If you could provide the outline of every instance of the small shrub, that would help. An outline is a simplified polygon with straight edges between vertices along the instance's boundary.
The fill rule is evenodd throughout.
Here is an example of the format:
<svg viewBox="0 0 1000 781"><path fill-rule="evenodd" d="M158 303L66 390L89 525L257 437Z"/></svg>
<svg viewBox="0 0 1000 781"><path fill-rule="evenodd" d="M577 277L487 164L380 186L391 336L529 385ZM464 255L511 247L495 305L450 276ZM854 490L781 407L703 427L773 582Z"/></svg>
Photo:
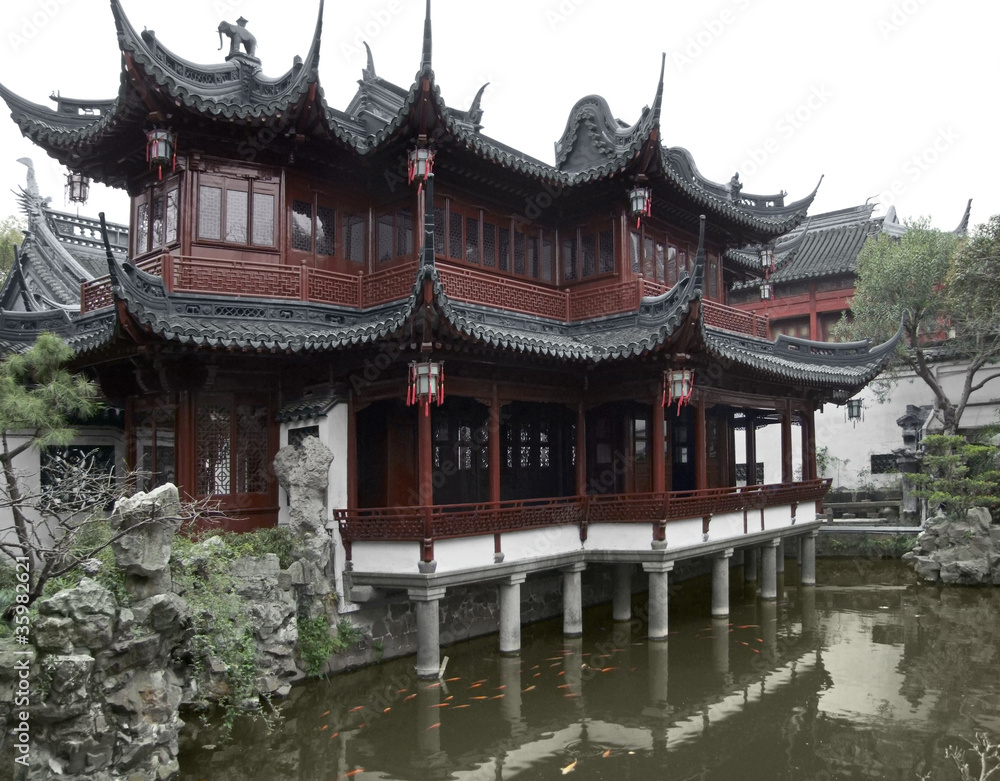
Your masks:
<svg viewBox="0 0 1000 781"><path fill-rule="evenodd" d="M321 615L311 619L300 616L298 620L299 646L299 654L308 676L320 675L331 657L349 647L361 639L361 634L348 619L341 619L332 633L326 615Z"/></svg>
<svg viewBox="0 0 1000 781"><path fill-rule="evenodd" d="M236 558L243 557L261 557L271 552L278 556L280 568L287 569L293 561L294 534L286 527L258 528L250 532L238 533L215 529L204 532L196 538L201 541L219 536L234 553Z"/></svg>

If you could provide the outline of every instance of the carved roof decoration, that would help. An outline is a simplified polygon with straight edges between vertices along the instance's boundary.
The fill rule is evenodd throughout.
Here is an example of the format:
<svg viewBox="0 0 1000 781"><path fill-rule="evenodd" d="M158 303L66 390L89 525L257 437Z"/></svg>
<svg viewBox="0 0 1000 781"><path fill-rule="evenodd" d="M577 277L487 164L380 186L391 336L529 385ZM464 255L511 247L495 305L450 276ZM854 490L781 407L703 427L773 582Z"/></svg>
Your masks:
<svg viewBox="0 0 1000 781"><path fill-rule="evenodd" d="M39 193L31 160L23 157L20 161L28 167L27 188L19 189L18 198L27 221L25 236L17 255L15 266L0 288L0 311L37 312L61 309L74 314L80 309L80 284L107 273L107 262L99 221L51 209L50 198L42 198ZM123 260L127 249L128 227L112 223L109 228L113 251Z"/></svg>
<svg viewBox="0 0 1000 781"><path fill-rule="evenodd" d="M357 92L344 111L326 105L318 76L324 3L320 0L318 20L308 53L280 78L263 77L259 60L247 54L233 53L224 63L201 65L189 62L165 47L151 30L137 33L122 11L120 0L110 0L124 62L117 98L101 101L81 101L59 97L56 111L28 102L1 86L0 90L22 132L63 164L114 187L145 173L144 132L154 117L184 119L180 148L192 137L210 137L235 145L245 140L245 126L273 125L287 147L309 142L315 158L322 158L330 143L362 162L361 158L398 149L424 134L440 151L459 150L522 179L521 188L536 192L539 182L557 189L587 190L593 182L646 175L653 190L654 214L660 208L695 229L698 213L709 213L711 229L737 242L773 239L799 225L816 193L786 205L785 194L752 195L702 177L686 149L661 144L660 111L663 99L665 56L653 102L630 127L614 118L604 98L591 95L576 103L556 148L555 165L541 162L481 133L485 84L466 110L446 106L433 72L430 6L427 2L420 68L408 90L378 77L370 50Z"/></svg>

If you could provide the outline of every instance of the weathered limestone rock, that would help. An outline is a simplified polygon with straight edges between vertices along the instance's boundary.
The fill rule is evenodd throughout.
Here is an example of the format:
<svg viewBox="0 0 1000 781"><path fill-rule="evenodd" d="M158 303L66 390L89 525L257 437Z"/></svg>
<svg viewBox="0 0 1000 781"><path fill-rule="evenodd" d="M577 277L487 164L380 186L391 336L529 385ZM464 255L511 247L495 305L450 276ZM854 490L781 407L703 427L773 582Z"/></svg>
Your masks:
<svg viewBox="0 0 1000 781"><path fill-rule="evenodd" d="M112 545L118 564L126 573L126 588L135 599L143 599L170 591L171 583L169 565L174 536L181 525L179 495L176 487L168 483L146 493L141 492L117 502L111 520L115 529L129 532Z"/></svg>
<svg viewBox="0 0 1000 781"><path fill-rule="evenodd" d="M1000 584L1000 530L991 527L990 513L984 508L974 508L969 510L965 519L952 519L940 514L930 520L915 542L912 550L903 555L903 560L909 562L921 578L928 581L965 585Z"/></svg>
<svg viewBox="0 0 1000 781"><path fill-rule="evenodd" d="M326 530L326 495L329 482L329 467L333 459L333 453L315 437L306 437L300 445L283 447L277 454L274 461L274 468L280 484L288 492L290 526L296 541L294 553L296 560L287 570L306 614L313 618L324 610L325 599L332 591L332 571L333 552L332 541Z"/></svg>
<svg viewBox="0 0 1000 781"><path fill-rule="evenodd" d="M105 588L89 578L83 578L78 587L59 592L52 597L38 603L39 617L33 625L33 638L38 650L67 654L79 650L98 651L110 646L117 616L117 604L112 594Z"/></svg>

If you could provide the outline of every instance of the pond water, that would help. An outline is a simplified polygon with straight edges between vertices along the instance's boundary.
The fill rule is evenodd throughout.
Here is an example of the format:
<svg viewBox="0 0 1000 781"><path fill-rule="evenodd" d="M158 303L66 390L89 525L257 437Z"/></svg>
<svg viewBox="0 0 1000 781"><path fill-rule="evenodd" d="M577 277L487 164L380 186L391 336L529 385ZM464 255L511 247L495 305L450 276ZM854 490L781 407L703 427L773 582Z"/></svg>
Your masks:
<svg viewBox="0 0 1000 781"><path fill-rule="evenodd" d="M643 623L613 624L608 606L586 612L584 638L566 640L559 621L524 626L520 658L501 658L495 636L451 646L444 681L434 684L415 680L410 657L298 687L281 707L283 722L270 733L259 724L239 724L232 744L214 746L213 730L191 717L182 738L182 780L286 779L313 781L547 779L572 774L573 779L738 779L742 781L824 779L959 779L944 750L983 731L1000 740L1000 589L918 586L911 571L899 562L819 560L816 588L800 589L791 560L776 603L761 601L735 577L729 619L711 621L709 582L694 581L671 587L670 636L666 642L647 643ZM644 613L637 595L636 616Z"/></svg>

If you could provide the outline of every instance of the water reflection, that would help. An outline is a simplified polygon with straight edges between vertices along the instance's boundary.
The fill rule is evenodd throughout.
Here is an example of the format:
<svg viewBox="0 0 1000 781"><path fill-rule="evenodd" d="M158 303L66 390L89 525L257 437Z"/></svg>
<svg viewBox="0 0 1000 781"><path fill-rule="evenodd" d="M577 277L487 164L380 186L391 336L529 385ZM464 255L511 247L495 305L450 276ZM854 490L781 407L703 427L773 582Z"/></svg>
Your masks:
<svg viewBox="0 0 1000 781"><path fill-rule="evenodd" d="M1000 645L1000 589L942 589L910 585L909 572L893 563L821 563L816 589L779 584L778 601L760 601L735 577L729 619L711 619L708 582L684 584L685 595L671 604L670 635L666 642L646 642L643 624L613 622L610 607L587 612L583 638L563 639L560 621L524 627L520 657L500 657L493 637L449 647L448 678L438 683L418 682L412 672L413 659L399 660L298 688L284 708L285 723L271 735L256 725L244 725L235 744L208 750L214 735L190 718L181 759L183 779L286 779L328 781L335 779L478 780L553 778L572 771L574 779L823 779L839 777L909 779L930 771L939 779L956 778L943 749L980 729L1000 738L1000 685L996 671ZM798 582L789 559L788 584Z"/></svg>

